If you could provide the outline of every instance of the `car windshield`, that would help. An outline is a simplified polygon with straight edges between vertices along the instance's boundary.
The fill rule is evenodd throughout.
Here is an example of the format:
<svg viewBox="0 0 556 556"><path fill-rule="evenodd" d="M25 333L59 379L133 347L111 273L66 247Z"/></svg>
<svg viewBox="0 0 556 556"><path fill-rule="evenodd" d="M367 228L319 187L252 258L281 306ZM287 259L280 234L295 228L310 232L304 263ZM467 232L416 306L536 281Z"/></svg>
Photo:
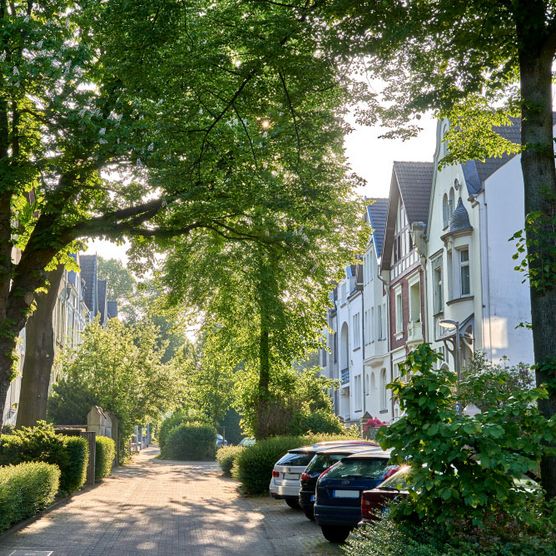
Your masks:
<svg viewBox="0 0 556 556"><path fill-rule="evenodd" d="M311 461L306 470L307 473L319 473L325 470L349 454L317 454Z"/></svg>
<svg viewBox="0 0 556 556"><path fill-rule="evenodd" d="M409 474L410 468L405 468L394 474L390 477L380 484L378 488L386 490L408 490L410 486L411 482L410 473Z"/></svg>
<svg viewBox="0 0 556 556"><path fill-rule="evenodd" d="M384 475L384 470L388 464L388 460L384 458L368 458L366 459L348 459L339 463L327 474L327 478L333 478L337 479L346 478L358 478L379 479Z"/></svg>
<svg viewBox="0 0 556 556"><path fill-rule="evenodd" d="M277 465L301 466L305 466L309 463L312 458L314 454L311 452L304 452L300 453L294 452L289 452L283 456L276 464Z"/></svg>

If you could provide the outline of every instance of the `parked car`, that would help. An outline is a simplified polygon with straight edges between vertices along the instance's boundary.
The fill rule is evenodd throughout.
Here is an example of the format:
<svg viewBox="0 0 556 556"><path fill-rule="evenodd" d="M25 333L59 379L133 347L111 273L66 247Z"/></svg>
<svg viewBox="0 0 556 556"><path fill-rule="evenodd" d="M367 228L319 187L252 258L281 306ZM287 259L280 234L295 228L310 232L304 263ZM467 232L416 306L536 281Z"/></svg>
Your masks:
<svg viewBox="0 0 556 556"><path fill-rule="evenodd" d="M315 490L318 478L324 471L342 459L350 455L363 451L367 451L373 447L380 451L380 447L368 440L360 445L350 445L319 448L301 475L300 480L299 503L307 518L313 520L314 518L314 512Z"/></svg>
<svg viewBox="0 0 556 556"><path fill-rule="evenodd" d="M245 437L240 441L238 445L242 447L248 447L252 446L256 443L256 439L251 437Z"/></svg>
<svg viewBox="0 0 556 556"><path fill-rule="evenodd" d="M381 484L371 490L364 491L361 496L361 519L360 524L369 523L378 519L387 511L388 504L398 499L406 497L409 493L409 489L411 484L410 466L404 465L395 473L382 482Z"/></svg>
<svg viewBox="0 0 556 556"><path fill-rule="evenodd" d="M368 444L368 441L357 439L352 440L336 441L328 441L319 443L290 450L281 458L276 463L274 467L269 485L269 491L272 497L276 499L282 499L292 508L299 509L299 499L300 477L318 449L337 446L343 446Z"/></svg>
<svg viewBox="0 0 556 556"><path fill-rule="evenodd" d="M359 522L361 518L361 505L360 498L363 491L373 488L384 481L391 474L399 467L389 465L389 452L373 449L347 456L322 473L317 482L314 510L315 520L320 527L325 538L331 542L339 543L344 542L352 530Z"/></svg>
<svg viewBox="0 0 556 556"><path fill-rule="evenodd" d="M228 443L226 439L220 434L217 434L216 437L216 447L217 449L227 445Z"/></svg>

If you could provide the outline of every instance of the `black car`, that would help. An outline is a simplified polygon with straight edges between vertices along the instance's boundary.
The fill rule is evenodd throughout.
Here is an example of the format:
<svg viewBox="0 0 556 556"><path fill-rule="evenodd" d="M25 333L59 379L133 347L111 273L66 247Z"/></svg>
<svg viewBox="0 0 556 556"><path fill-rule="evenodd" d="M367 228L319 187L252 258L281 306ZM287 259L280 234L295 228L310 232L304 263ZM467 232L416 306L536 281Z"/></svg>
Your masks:
<svg viewBox="0 0 556 556"><path fill-rule="evenodd" d="M389 452L384 452L376 449L354 454L346 457L321 474L317 482L315 504L314 508L315 520L320 527L325 538L329 541L339 543L345 541L352 529L356 527L361 518L361 492L374 488L381 483L399 467L389 465Z"/></svg>
<svg viewBox="0 0 556 556"><path fill-rule="evenodd" d="M299 504L308 519L314 520L314 512L315 490L318 478L324 471L345 457L363 451L367 451L374 448L381 450L377 445L371 442L365 442L360 445L325 447L318 450L313 457L302 474L300 480Z"/></svg>

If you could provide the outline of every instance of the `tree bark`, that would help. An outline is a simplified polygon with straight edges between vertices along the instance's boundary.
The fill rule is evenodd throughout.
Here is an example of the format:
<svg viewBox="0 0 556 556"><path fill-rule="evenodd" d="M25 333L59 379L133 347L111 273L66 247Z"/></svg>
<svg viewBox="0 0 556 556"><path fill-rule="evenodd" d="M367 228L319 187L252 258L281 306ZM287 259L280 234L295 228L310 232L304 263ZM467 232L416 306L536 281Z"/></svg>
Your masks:
<svg viewBox="0 0 556 556"><path fill-rule="evenodd" d="M26 339L25 354L20 397L17 418L17 427L36 425L37 420L46 419L48 392L55 351L55 337L53 323L54 310L64 272L64 268L61 264L57 269L48 273L47 277L49 284L48 292L37 297L37 308L26 324Z"/></svg>
<svg viewBox="0 0 556 556"><path fill-rule="evenodd" d="M539 2L520 2L521 10L517 9L516 18L519 46L522 107L521 140L525 148L521 160L525 190L525 216L538 212L550 222L556 214L556 171L553 151L552 82L552 62L554 54L553 37L547 35L544 25L544 9L542 19L534 8ZM539 400L539 411L548 419L556 413L556 385L555 381L556 355L556 284L539 284L531 280L530 291L534 348L537 384L546 384L549 389L549 399ZM541 462L541 481L549 499L556 497L556 458L545 456ZM527 230L528 234L528 257L531 271L531 257L537 255L538 246L530 241L539 232L549 244L548 256L556 257L556 238L553 230ZM543 28L539 28L541 20Z"/></svg>

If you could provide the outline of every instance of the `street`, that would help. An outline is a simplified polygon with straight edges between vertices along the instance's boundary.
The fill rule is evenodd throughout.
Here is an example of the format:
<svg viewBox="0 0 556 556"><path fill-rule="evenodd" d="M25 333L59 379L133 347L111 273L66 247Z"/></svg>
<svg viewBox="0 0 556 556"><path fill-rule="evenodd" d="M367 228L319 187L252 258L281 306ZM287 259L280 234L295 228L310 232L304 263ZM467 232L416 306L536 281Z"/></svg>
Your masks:
<svg viewBox="0 0 556 556"><path fill-rule="evenodd" d="M99 486L75 496L67 503L55 509L16 533L0 538L0 556L70 556L101 555L122 556L145 554L161 556L178 555L196 556L229 555L340 555L340 549L325 541L318 527L305 518L301 512L289 509L285 503L267 498L241 498L237 492L235 481L222 477L217 464L212 462L169 462L156 459L158 449L150 447L134 458L133 463L119 469Z"/></svg>

